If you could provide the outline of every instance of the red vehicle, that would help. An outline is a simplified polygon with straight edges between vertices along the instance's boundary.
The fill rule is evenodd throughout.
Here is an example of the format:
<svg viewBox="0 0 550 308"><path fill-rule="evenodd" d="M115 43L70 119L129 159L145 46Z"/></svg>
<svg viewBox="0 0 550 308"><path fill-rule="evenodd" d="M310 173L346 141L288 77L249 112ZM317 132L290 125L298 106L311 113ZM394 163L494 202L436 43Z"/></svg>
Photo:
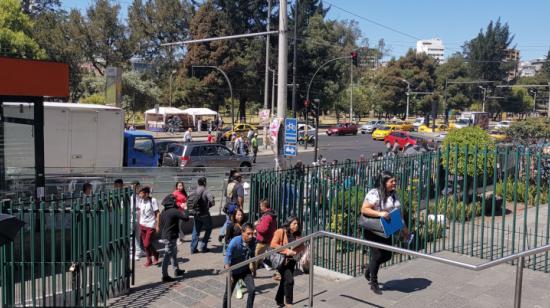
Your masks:
<svg viewBox="0 0 550 308"><path fill-rule="evenodd" d="M399 149L404 149L405 145L416 145L417 142L416 139L412 138L407 132L403 131L396 131L389 134L389 135L384 138L384 142L387 148L393 148L395 143L399 144Z"/></svg>
<svg viewBox="0 0 550 308"><path fill-rule="evenodd" d="M343 135L350 134L357 135L358 131L358 126L350 123L340 123L335 126L327 128L327 132L326 132L328 136L335 135Z"/></svg>

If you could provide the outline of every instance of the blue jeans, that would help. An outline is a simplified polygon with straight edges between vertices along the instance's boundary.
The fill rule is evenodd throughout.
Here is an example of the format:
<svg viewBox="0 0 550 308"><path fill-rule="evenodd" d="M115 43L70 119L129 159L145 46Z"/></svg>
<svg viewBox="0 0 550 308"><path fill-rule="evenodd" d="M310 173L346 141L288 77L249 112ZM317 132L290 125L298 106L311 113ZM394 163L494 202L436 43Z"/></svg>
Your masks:
<svg viewBox="0 0 550 308"><path fill-rule="evenodd" d="M197 249L200 233L202 230L206 231L201 241L202 245L201 250L207 249L207 245L209 240L212 229L212 220L210 215L206 216L194 216L194 224L192 234L191 249L191 253L194 253Z"/></svg>
<svg viewBox="0 0 550 308"><path fill-rule="evenodd" d="M164 277L169 276L168 273L168 267L171 260L174 271L178 269L179 269L177 257L177 239L172 239L174 240L165 240L165 250L164 257L162 263L162 276Z"/></svg>

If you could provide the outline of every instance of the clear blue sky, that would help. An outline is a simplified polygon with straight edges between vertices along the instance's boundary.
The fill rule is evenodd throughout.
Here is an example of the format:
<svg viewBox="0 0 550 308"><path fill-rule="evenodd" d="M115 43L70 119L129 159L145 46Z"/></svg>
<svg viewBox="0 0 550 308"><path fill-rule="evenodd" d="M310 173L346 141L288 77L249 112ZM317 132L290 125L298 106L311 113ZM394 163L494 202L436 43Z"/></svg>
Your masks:
<svg viewBox="0 0 550 308"><path fill-rule="evenodd" d="M521 60L526 60L545 56L550 48L550 1L542 0L428 0L325 0L326 5L334 5L328 14L330 19L353 19L357 21L364 37L369 38L370 43L375 44L380 38L384 38L387 46L391 49L391 55L398 57L404 54L408 48L415 47L416 41L413 37L425 39L437 37L442 39L446 49L446 57L460 50L464 42L476 36L481 28L485 28L490 20L495 20L500 17L502 21L508 22L511 30L515 36L514 43L520 51ZM93 0L63 0L64 7L68 9L73 8L84 9L91 4ZM125 19L127 7L131 4L132 0L116 0L123 8ZM387 29L363 19L369 19L411 36L403 35Z"/></svg>

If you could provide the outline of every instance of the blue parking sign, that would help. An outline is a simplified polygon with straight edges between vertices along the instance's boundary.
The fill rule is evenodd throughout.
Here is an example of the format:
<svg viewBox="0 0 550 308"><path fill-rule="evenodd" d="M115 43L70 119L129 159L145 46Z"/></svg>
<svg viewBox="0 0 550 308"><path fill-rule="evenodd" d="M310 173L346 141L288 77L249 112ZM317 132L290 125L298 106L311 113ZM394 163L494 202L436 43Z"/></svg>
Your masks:
<svg viewBox="0 0 550 308"><path fill-rule="evenodd" d="M296 144L297 142L297 129L298 131L297 123L297 119L295 118L288 118L286 119L285 120L285 143L292 144Z"/></svg>
<svg viewBox="0 0 550 308"><path fill-rule="evenodd" d="M284 156L297 156L297 147L298 146L294 145L285 144L284 147Z"/></svg>

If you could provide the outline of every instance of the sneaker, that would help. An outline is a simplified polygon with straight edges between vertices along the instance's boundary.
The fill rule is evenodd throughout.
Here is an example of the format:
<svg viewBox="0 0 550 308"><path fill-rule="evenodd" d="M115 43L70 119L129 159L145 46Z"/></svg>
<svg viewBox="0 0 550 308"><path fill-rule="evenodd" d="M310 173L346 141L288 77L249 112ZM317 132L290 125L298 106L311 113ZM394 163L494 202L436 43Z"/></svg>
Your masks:
<svg viewBox="0 0 550 308"><path fill-rule="evenodd" d="M378 283L376 282L371 282L370 285L371 285L371 289L375 294L380 295L382 294L382 292L380 288Z"/></svg>
<svg viewBox="0 0 550 308"><path fill-rule="evenodd" d="M269 271L271 271L274 269L265 263L263 263L264 268Z"/></svg>
<svg viewBox="0 0 550 308"><path fill-rule="evenodd" d="M186 271L181 269L177 269L174 271L174 275L177 276L183 276L185 272Z"/></svg>
<svg viewBox="0 0 550 308"><path fill-rule="evenodd" d="M153 264L153 265L158 266L163 262L161 261L157 258L155 258Z"/></svg>
<svg viewBox="0 0 550 308"><path fill-rule="evenodd" d="M197 249L195 249L191 251L191 254L195 254L199 252Z"/></svg>
<svg viewBox="0 0 550 308"><path fill-rule="evenodd" d="M165 276L163 277L162 278L162 282L174 282L175 280L175 279L169 276Z"/></svg>
<svg viewBox="0 0 550 308"><path fill-rule="evenodd" d="M134 256L134 260L139 261L140 260L140 256L136 255Z"/></svg>
<svg viewBox="0 0 550 308"><path fill-rule="evenodd" d="M243 297L243 293L241 288L239 287L237 287L236 293L235 297L238 299L242 299Z"/></svg>

